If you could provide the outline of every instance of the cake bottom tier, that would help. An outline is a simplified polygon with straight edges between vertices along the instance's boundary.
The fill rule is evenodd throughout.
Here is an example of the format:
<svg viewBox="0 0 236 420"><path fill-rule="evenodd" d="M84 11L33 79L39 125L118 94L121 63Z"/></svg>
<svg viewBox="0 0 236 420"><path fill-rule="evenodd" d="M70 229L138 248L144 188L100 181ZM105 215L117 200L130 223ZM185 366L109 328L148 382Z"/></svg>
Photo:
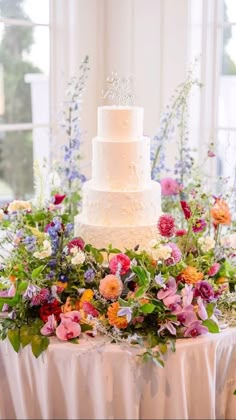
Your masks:
<svg viewBox="0 0 236 420"><path fill-rule="evenodd" d="M81 237L86 242L84 243L90 244L96 248L107 248L109 244L112 244L113 248L117 248L123 251L127 248L131 249L139 245L140 249L147 248L151 240L158 238L157 224L152 225L136 226L104 226L92 225L84 223L81 215L77 215L75 219L75 235Z"/></svg>

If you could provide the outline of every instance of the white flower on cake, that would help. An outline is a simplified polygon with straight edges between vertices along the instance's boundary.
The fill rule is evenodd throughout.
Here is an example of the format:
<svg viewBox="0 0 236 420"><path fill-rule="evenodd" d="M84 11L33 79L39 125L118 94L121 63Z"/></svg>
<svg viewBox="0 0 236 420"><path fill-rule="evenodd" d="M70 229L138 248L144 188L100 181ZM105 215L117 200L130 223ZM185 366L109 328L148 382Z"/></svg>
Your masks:
<svg viewBox="0 0 236 420"><path fill-rule="evenodd" d="M83 252L77 247L73 247L70 252L72 253L70 254L74 254L74 255L71 260L71 262L73 265L77 265L82 264L85 260L85 256L84 252Z"/></svg>
<svg viewBox="0 0 236 420"><path fill-rule="evenodd" d="M31 203L28 201L19 200L15 200L9 204L8 208L8 212L11 213L19 211L31 211L32 207L31 208Z"/></svg>
<svg viewBox="0 0 236 420"><path fill-rule="evenodd" d="M42 251L38 252L34 252L33 256L36 258L41 259L47 258L47 257L51 256L52 252L52 250L50 242L48 240L44 240L43 243L43 247Z"/></svg>
<svg viewBox="0 0 236 420"><path fill-rule="evenodd" d="M205 237L200 237L198 240L199 246L200 244L201 249L204 253L209 251L214 248L215 244L215 240L209 236Z"/></svg>

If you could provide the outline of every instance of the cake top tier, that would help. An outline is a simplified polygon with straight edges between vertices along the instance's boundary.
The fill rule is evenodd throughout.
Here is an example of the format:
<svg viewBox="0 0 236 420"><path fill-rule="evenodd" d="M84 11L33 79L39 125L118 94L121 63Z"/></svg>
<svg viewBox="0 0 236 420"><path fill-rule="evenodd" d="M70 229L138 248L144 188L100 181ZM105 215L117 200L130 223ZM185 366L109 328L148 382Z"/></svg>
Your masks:
<svg viewBox="0 0 236 420"><path fill-rule="evenodd" d="M143 136L143 107L121 106L104 106L98 108L98 127L97 131L98 137L104 139L113 141L126 140L136 139Z"/></svg>

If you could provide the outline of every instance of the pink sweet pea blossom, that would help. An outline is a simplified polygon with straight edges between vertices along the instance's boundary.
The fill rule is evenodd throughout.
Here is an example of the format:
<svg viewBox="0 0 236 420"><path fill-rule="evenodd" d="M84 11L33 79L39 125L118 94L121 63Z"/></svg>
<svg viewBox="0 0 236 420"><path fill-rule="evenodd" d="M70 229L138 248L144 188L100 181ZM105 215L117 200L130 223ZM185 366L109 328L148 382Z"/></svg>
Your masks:
<svg viewBox="0 0 236 420"><path fill-rule="evenodd" d="M53 314L48 316L48 320L41 329L40 331L42 335L48 336L53 335L55 331L57 326L57 322L54 315Z"/></svg>
<svg viewBox="0 0 236 420"><path fill-rule="evenodd" d="M65 341L78 337L81 333L81 329L80 325L76 322L74 322L69 319L64 319L56 329L56 335L60 340Z"/></svg>
<svg viewBox="0 0 236 420"><path fill-rule="evenodd" d="M220 268L220 264L216 262L209 268L208 275L211 277L215 276L218 272Z"/></svg>
<svg viewBox="0 0 236 420"><path fill-rule="evenodd" d="M160 182L161 186L161 192L163 196L167 196L176 195L180 192L180 186L176 180L170 177L165 177L167 178L163 178Z"/></svg>
<svg viewBox="0 0 236 420"><path fill-rule="evenodd" d="M185 307L189 305L191 305L193 298L193 285L191 284L189 285L185 283L185 286L181 291L183 306Z"/></svg>
<svg viewBox="0 0 236 420"><path fill-rule="evenodd" d="M185 330L184 337L195 337L199 335L208 333L208 328L202 325L201 321L199 320L194 322Z"/></svg>
<svg viewBox="0 0 236 420"><path fill-rule="evenodd" d="M129 271L131 262L129 257L122 253L118 254L117 254L111 258L109 265L110 271L113 274L123 275L127 273Z"/></svg>
<svg viewBox="0 0 236 420"><path fill-rule="evenodd" d="M182 254L179 248L175 243L169 242L168 245L172 250L170 258L169 257L166 261L165 259L165 264L168 265L168 266L177 264L180 260L182 256Z"/></svg>

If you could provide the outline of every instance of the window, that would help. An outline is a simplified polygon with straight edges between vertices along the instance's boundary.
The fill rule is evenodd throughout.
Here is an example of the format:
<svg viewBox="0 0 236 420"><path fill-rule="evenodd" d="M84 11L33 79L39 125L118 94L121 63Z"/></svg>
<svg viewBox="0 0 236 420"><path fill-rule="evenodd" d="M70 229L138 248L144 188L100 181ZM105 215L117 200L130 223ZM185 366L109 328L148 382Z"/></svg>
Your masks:
<svg viewBox="0 0 236 420"><path fill-rule="evenodd" d="M37 158L40 162L49 156L49 85L50 61L49 4L50 0L0 0L0 202L4 203L16 198L27 199L33 195L33 163Z"/></svg>
<svg viewBox="0 0 236 420"><path fill-rule="evenodd" d="M236 0L222 0L221 4L219 26L221 30L221 40L220 51L221 61L220 66L219 89L217 128L217 151L218 158L217 169L218 175L225 177L230 177L234 180L236 168L236 115L235 111L236 107Z"/></svg>

